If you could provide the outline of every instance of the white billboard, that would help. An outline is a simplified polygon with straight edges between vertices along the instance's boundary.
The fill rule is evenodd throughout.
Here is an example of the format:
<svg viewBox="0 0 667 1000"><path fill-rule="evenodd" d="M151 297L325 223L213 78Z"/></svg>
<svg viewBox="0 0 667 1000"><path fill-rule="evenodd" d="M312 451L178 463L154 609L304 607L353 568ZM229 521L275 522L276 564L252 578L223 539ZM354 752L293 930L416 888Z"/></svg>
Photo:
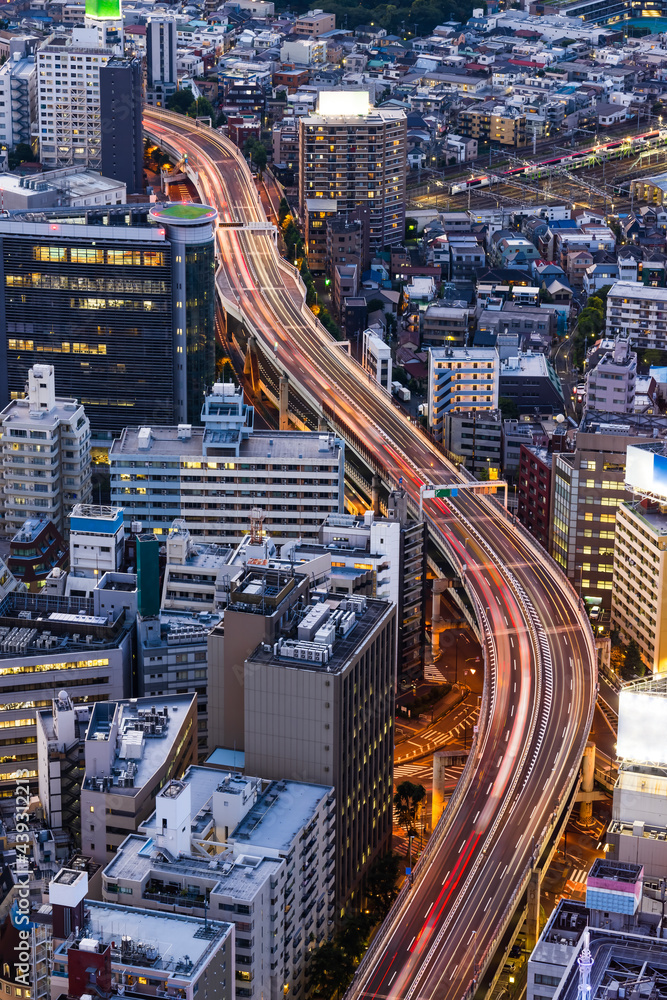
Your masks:
<svg viewBox="0 0 667 1000"><path fill-rule="evenodd" d="M326 117L351 116L367 116L370 109L369 91L338 91L320 91L318 97L317 112Z"/></svg>
<svg viewBox="0 0 667 1000"><path fill-rule="evenodd" d="M627 449L625 482L637 493L645 493L667 497L667 457L649 450L630 445Z"/></svg>
<svg viewBox="0 0 667 1000"><path fill-rule="evenodd" d="M648 761L667 765L667 697L627 690L621 690L619 697L619 708L617 750L617 757L628 760Z"/></svg>

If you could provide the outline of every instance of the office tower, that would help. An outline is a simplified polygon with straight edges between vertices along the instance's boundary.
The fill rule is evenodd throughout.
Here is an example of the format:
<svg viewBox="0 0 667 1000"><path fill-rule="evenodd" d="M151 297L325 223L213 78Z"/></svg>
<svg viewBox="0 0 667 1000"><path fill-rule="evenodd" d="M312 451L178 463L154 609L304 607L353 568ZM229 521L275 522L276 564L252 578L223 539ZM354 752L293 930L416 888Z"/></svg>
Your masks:
<svg viewBox="0 0 667 1000"><path fill-rule="evenodd" d="M204 390L214 379L214 210L202 205L174 205L149 211L147 207L115 206L111 209L74 209L40 213L20 213L0 221L0 236L5 276L0 291L0 352L7 352L5 366L0 355L0 402L21 393L34 356L58 361L59 387L67 394L75 395L86 405L96 440L108 440L128 424L198 422Z"/></svg>
<svg viewBox="0 0 667 1000"><path fill-rule="evenodd" d="M103 175L125 183L128 195L141 193L144 187L143 176L142 92L143 76L140 59L115 56L100 71L100 107L102 136L101 145L101 171Z"/></svg>
<svg viewBox="0 0 667 1000"><path fill-rule="evenodd" d="M311 604L300 580L250 568L233 590L222 627L214 628L209 637L209 705L221 746L244 751L246 771L277 780L284 778L334 785L336 797L337 904L339 908L356 902L362 878L375 857L385 849L392 827L393 727L396 607L389 601L333 595ZM227 625L237 613L247 623L236 639L228 640ZM249 655L245 651L254 636L261 644ZM303 592L295 604L297 589Z"/></svg>
<svg viewBox="0 0 667 1000"><path fill-rule="evenodd" d="M618 339L611 350L602 355L595 367L589 370L586 377L586 407L603 412L630 413L634 412L635 392L637 368L637 354L630 350L629 340Z"/></svg>
<svg viewBox="0 0 667 1000"><path fill-rule="evenodd" d="M35 708L48 707L61 690L68 691L76 707L131 695L133 652L132 620L127 618L118 593L109 593L103 609L97 591L92 599L67 598L44 593L36 594L13 592L5 596L0 607L0 735L4 742L4 755L0 765L0 794L12 786L17 765L27 770L32 785L38 783Z"/></svg>
<svg viewBox="0 0 667 1000"><path fill-rule="evenodd" d="M499 358L496 348L430 347L429 352L428 411L429 425L437 440L442 440L445 429L445 415L450 412L491 411L498 407Z"/></svg>
<svg viewBox="0 0 667 1000"><path fill-rule="evenodd" d="M110 860L118 847L154 810L156 793L172 778L179 778L196 759L196 694L185 694L99 703L94 706L85 739L85 774L81 790L81 840L84 853L101 862Z"/></svg>
<svg viewBox="0 0 667 1000"><path fill-rule="evenodd" d="M368 93L363 91L321 91L316 113L301 118L299 124L299 210L305 229L307 251L310 259L311 243L323 265L326 258L326 218L335 216L346 217L359 208L368 209L368 240L371 251L382 250L386 245L399 243L404 239L407 119L403 111L371 108Z"/></svg>
<svg viewBox="0 0 667 1000"><path fill-rule="evenodd" d="M112 49L99 47L96 29L74 28L71 35L52 34L37 51L38 126L40 147L40 160L44 167L51 168L77 165L101 171L102 147L100 96L100 70L113 55Z"/></svg>
<svg viewBox="0 0 667 1000"><path fill-rule="evenodd" d="M253 989L253 996L270 998L282 995L285 983L296 997L304 990L308 954L331 932L334 912L335 820L334 788L294 781L271 782L207 767L190 767L179 782L172 781L157 794L154 813L140 828L140 834L127 838L103 873L102 897L110 903L129 894L142 905L159 912L173 910L174 902L195 914L227 918L236 925L237 996L244 997L246 989Z"/></svg>
<svg viewBox="0 0 667 1000"><path fill-rule="evenodd" d="M343 512L344 444L332 435L295 431L256 431L253 427L254 410L245 404L242 390L232 384L216 383L205 399L201 417L204 427L180 426L126 427L110 449L112 502L123 507L126 521L141 521L144 530L165 536L175 518L182 519L195 540L223 544L240 543L254 521L260 536L265 530L276 543L300 536L316 540L321 521L328 513Z"/></svg>
<svg viewBox="0 0 667 1000"><path fill-rule="evenodd" d="M146 72L147 76L146 99L147 103L159 107L164 107L167 99L177 90L177 26L174 18L156 15L148 18L147 23L146 52Z"/></svg>
<svg viewBox="0 0 667 1000"><path fill-rule="evenodd" d="M91 495L90 426L83 407L74 399L56 397L53 365L35 364L27 373L27 399L13 399L0 413L2 436L0 444L4 470L3 519L5 533L15 534L28 518L35 520L49 519L62 535L67 529L66 518L72 506L78 502L87 502Z"/></svg>
<svg viewBox="0 0 667 1000"><path fill-rule="evenodd" d="M0 145L12 150L19 142L32 145L33 139L32 135L37 116L37 86L35 54L37 38L17 38L10 41L10 56L0 69Z"/></svg>
<svg viewBox="0 0 667 1000"><path fill-rule="evenodd" d="M571 453L554 454L552 462L552 511L550 533L550 552L563 569L588 605L602 605L608 610L611 604L614 569L614 544L617 510L620 504L632 498L626 487L626 454L628 445L637 445L667 436L667 419L663 416L648 416L590 411L586 412L577 433L575 450Z"/></svg>

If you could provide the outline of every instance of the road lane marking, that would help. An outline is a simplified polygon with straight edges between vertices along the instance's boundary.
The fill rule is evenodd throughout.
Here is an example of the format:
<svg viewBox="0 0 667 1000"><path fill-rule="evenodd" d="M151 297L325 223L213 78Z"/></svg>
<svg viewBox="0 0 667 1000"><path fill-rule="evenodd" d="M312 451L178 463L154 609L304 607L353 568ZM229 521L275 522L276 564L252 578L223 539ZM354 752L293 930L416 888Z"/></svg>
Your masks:
<svg viewBox="0 0 667 1000"><path fill-rule="evenodd" d="M407 950L409 951L411 947L415 940L416 936L415 934L412 939L409 945Z"/></svg>
<svg viewBox="0 0 667 1000"><path fill-rule="evenodd" d="M567 726L565 726L562 733L562 738L564 738L567 730Z"/></svg>
<svg viewBox="0 0 667 1000"><path fill-rule="evenodd" d="M511 647L514 648L514 642L512 637L510 637L510 639Z"/></svg>
<svg viewBox="0 0 667 1000"><path fill-rule="evenodd" d="M473 930L467 942L468 945L472 940L476 933L476 932L477 931Z"/></svg>
<svg viewBox="0 0 667 1000"><path fill-rule="evenodd" d="M460 854L462 850L465 845L466 841L464 840L461 845L458 853Z"/></svg>
<svg viewBox="0 0 667 1000"><path fill-rule="evenodd" d="M458 965L457 965L452 972L449 978L450 980L451 981L456 973L457 969L458 969Z"/></svg>
<svg viewBox="0 0 667 1000"><path fill-rule="evenodd" d="M490 896L485 907L484 908L483 912L485 913L489 906L492 900L492 896L491 898Z"/></svg>
<svg viewBox="0 0 667 1000"><path fill-rule="evenodd" d="M511 707L511 717L513 717L514 711L515 706L513 704Z"/></svg>
<svg viewBox="0 0 667 1000"><path fill-rule="evenodd" d="M451 870L449 870L446 875L443 881L442 885L444 885L446 882L451 872Z"/></svg>
<svg viewBox="0 0 667 1000"><path fill-rule="evenodd" d="M573 680L574 679L570 678L570 690L572 690L573 684Z"/></svg>
<svg viewBox="0 0 667 1000"><path fill-rule="evenodd" d="M505 622L506 626L508 626L509 628L509 623L506 615L503 615Z"/></svg>
<svg viewBox="0 0 667 1000"><path fill-rule="evenodd" d="M516 691L516 680L514 683L514 687L513 689L515 693Z"/></svg>
<svg viewBox="0 0 667 1000"><path fill-rule="evenodd" d="M488 796L489 793L492 787L493 783L491 782L488 787L486 795Z"/></svg>
<svg viewBox="0 0 667 1000"><path fill-rule="evenodd" d="M505 740L506 744L508 742L509 734L509 732L511 731L507 730L505 736Z"/></svg>
<svg viewBox="0 0 667 1000"><path fill-rule="evenodd" d="M478 811L473 819L473 823L475 823L480 814L480 813L479 809Z"/></svg>
<svg viewBox="0 0 667 1000"><path fill-rule="evenodd" d="M398 969L397 968L388 983L388 986L390 986L393 981L396 977L398 973Z"/></svg>
<svg viewBox="0 0 667 1000"><path fill-rule="evenodd" d="M432 902L424 915L424 919L426 919L428 916L434 904Z"/></svg>
<svg viewBox="0 0 667 1000"><path fill-rule="evenodd" d="M571 708L571 701L568 705L568 715L570 714Z"/></svg>

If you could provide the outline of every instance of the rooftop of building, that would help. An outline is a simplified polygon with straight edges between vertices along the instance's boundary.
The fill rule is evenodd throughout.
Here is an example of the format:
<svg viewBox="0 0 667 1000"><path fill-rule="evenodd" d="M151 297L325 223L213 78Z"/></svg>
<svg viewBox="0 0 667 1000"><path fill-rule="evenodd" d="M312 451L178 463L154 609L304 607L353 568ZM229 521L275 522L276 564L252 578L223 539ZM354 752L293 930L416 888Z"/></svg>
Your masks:
<svg viewBox="0 0 667 1000"><path fill-rule="evenodd" d="M609 293L609 295L633 299L640 298L644 300L651 300L661 302L667 301L667 288L647 286L640 282L636 282L620 280L613 283Z"/></svg>
<svg viewBox="0 0 667 1000"><path fill-rule="evenodd" d="M613 989L620 996L640 989L637 984L642 983L642 995L648 1000L657 1000L667 988L667 940L657 938L654 933L615 931L604 928L590 928L587 935L581 935L576 950L580 952L587 943L591 953L590 987L587 992L591 1000L608 1000ZM575 1000L580 993L580 968L572 953L569 954L570 961L557 992L559 1000Z"/></svg>
<svg viewBox="0 0 667 1000"><path fill-rule="evenodd" d="M174 752L174 743L183 719L191 709L197 695L188 693L165 696L153 696L121 702L99 702L94 705L86 736L86 768L83 787L94 791L135 794L136 790L144 786ZM97 759L92 756L95 743L107 743L113 739L113 759L108 771L103 765L102 752Z"/></svg>
<svg viewBox="0 0 667 1000"><path fill-rule="evenodd" d="M136 834L132 834L123 841L114 858L104 869L105 878L123 881L142 882L150 872L154 875L194 877L207 880L211 892L232 897L237 900L252 900L258 890L283 862L278 858L259 857L248 854L235 855L230 848L210 858L192 855L181 855L177 858L170 857L163 848L154 847L153 840Z"/></svg>
<svg viewBox="0 0 667 1000"><path fill-rule="evenodd" d="M95 534L114 534L123 528L123 508L109 505L85 504L75 504L70 514L70 531L78 531Z"/></svg>
<svg viewBox="0 0 667 1000"><path fill-rule="evenodd" d="M197 224L208 222L212 223L217 217L217 210L210 206L192 203L173 203L163 207L152 207L149 217L159 223L164 221L169 224L176 224L180 225Z"/></svg>
<svg viewBox="0 0 667 1000"><path fill-rule="evenodd" d="M642 521L652 533L658 536L667 535L667 508L660 507L656 504L646 505L642 500L636 500L632 501L625 501L620 506L631 512L634 516Z"/></svg>
<svg viewBox="0 0 667 1000"><path fill-rule="evenodd" d="M667 433L667 415L657 414L638 414L612 413L588 409L584 413L579 428L580 433L617 435L624 436L642 436L658 438L658 435Z"/></svg>
<svg viewBox="0 0 667 1000"><path fill-rule="evenodd" d="M256 430L240 442L239 462L245 458L301 459L328 462L334 454L337 461L341 443L331 435L325 435L312 432ZM114 440L109 452L110 462L121 461L124 455L150 456L156 459L178 457L185 459L202 458L204 442L217 443L216 435L225 435L225 431L212 430L199 427L192 427L191 436L186 439L179 435L179 427L157 426L151 428L151 437L147 448L139 447L139 437L142 427L126 427L119 438Z"/></svg>
<svg viewBox="0 0 667 1000"><path fill-rule="evenodd" d="M30 399L24 398L11 400L0 413L0 423L4 427L10 425L25 426L40 425L40 429L48 428L55 431L62 422L71 422L75 414L83 413L82 405L75 399L56 396L53 406L47 410L41 410L31 407ZM0 218L0 230L3 222Z"/></svg>
<svg viewBox="0 0 667 1000"><path fill-rule="evenodd" d="M572 950L577 944L589 921L590 912L583 902L561 898L556 907L551 914L542 932L531 957L531 961L567 966L572 954Z"/></svg>
<svg viewBox="0 0 667 1000"><path fill-rule="evenodd" d="M111 963L127 967L143 967L166 972L180 980L194 980L198 977L210 956L231 932L232 925L224 922L114 904L88 899L86 903L87 919L85 927L79 931L73 943L68 940L59 946L55 953L60 961L66 958L69 949L85 951L99 950L111 946Z"/></svg>
<svg viewBox="0 0 667 1000"><path fill-rule="evenodd" d="M498 361L498 355L497 350L493 347L429 347L430 357L434 363L441 361L468 361L472 362L485 361Z"/></svg>
<svg viewBox="0 0 667 1000"><path fill-rule="evenodd" d="M293 781L285 779L280 781L273 781L264 791L255 804L230 835L230 840L235 842L241 847L255 845L283 852L288 851L299 830L311 821L322 799L333 795L334 789L329 786Z"/></svg>
<svg viewBox="0 0 667 1000"><path fill-rule="evenodd" d="M133 204L95 207L76 207L12 212L8 218L0 219L0 232L20 235L35 231L33 227L38 226L49 227L36 232L62 238L70 234L79 238L86 235L77 229L69 230L70 226L89 227L92 235L97 235L101 227L105 238L128 239L128 229L142 229L142 239L154 239L164 241L165 233L158 223L149 217L153 205L143 205ZM56 225L61 228L55 230Z"/></svg>
<svg viewBox="0 0 667 1000"><path fill-rule="evenodd" d="M22 177L10 173L0 174L0 189L6 192L27 195L31 192L49 190L66 193L68 197L75 199L84 198L117 190L122 184L117 180L102 176L94 171L74 168L64 168L66 169L34 174ZM34 64L29 64L27 68L34 68Z"/></svg>
<svg viewBox="0 0 667 1000"><path fill-rule="evenodd" d="M42 533L48 529L52 522L45 518L43 519L27 519L22 526L11 539L12 543L30 543L35 541Z"/></svg>
<svg viewBox="0 0 667 1000"><path fill-rule="evenodd" d="M39 657L47 670L49 663L61 663L65 651L69 654L82 652L97 653L103 649L116 648L130 627L122 610L113 621L109 616L95 616L93 599L68 597L14 591L6 595L0 603L0 659ZM13 673L13 667L0 668L0 676Z"/></svg>
<svg viewBox="0 0 667 1000"><path fill-rule="evenodd" d="M297 668L336 673L342 672L376 627L393 612L394 605L387 601L322 593L311 597L321 597L317 603L308 605L298 625L289 637L281 637L275 645L261 644L247 660L284 668Z"/></svg>
<svg viewBox="0 0 667 1000"><path fill-rule="evenodd" d="M216 612L173 609L161 609L159 613L160 632L158 640L152 640L141 628L138 633L140 643L145 650L149 650L163 644L170 646L197 645L205 644L210 631L223 620L223 615Z"/></svg>

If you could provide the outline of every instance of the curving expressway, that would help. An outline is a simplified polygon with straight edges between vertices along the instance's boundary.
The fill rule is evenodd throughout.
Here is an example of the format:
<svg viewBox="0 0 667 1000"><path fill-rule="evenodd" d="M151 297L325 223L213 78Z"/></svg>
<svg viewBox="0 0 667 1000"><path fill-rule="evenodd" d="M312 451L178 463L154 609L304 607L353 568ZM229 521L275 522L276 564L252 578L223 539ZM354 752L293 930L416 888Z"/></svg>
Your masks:
<svg viewBox="0 0 667 1000"><path fill-rule="evenodd" d="M456 498L424 502L432 538L460 573L485 638L486 681L475 744L458 790L434 833L410 885L406 885L362 963L349 992L350 997L459 999L472 994L520 895L524 892L534 864L576 779L595 704L596 658L593 636L577 596L556 566L492 499L461 489ZM400 479L416 508L422 483L457 483L461 475L331 338L304 305L303 289L295 272L280 257L270 234L246 229L218 229L218 288L226 308L243 320L275 362L348 441L395 485ZM240 153L226 138L177 116L146 108L144 130L165 147L187 155L203 200L215 206L224 222L265 222L252 177Z"/></svg>

